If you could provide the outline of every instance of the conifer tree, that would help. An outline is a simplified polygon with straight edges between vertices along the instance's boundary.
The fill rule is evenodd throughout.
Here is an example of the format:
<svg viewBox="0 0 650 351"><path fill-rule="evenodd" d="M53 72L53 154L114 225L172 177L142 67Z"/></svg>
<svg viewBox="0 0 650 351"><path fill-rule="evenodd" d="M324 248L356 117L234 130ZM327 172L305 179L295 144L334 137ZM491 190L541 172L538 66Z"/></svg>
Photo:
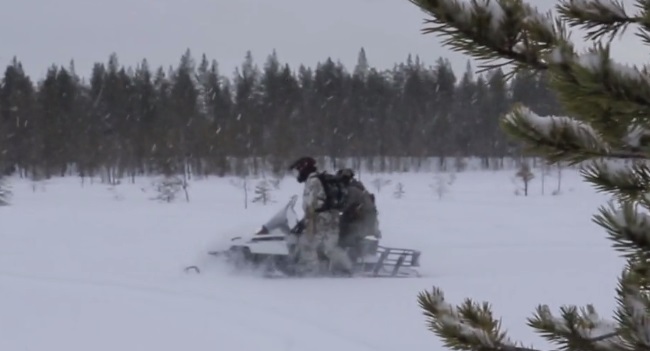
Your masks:
<svg viewBox="0 0 650 351"><path fill-rule="evenodd" d="M10 199L12 195L12 193L7 182L6 181L5 177L1 174L0 175L0 206L8 206L10 203Z"/></svg>
<svg viewBox="0 0 650 351"><path fill-rule="evenodd" d="M601 320L593 306L564 306L556 316L546 305L540 305L527 324L562 350L647 350L650 346L650 293L650 216L646 214L650 207L650 167L646 161L650 155L648 132L650 120L650 78L646 68L628 67L614 61L610 54L610 44L615 35L620 34L631 25L638 25L638 36L644 44L650 45L650 0L635 0L640 12L633 14L615 0L560 0L556 6L557 16L550 13L543 14L520 0L474 0L468 3L457 0L408 0L429 15L423 33L434 33L443 38L444 45L484 62L482 69L489 69L513 65L512 73L528 70L545 73L567 116L538 116L527 106L519 104L501 118L501 125L508 134L524 145L528 152L541 156L553 163L582 164L582 177L599 191L611 194L614 199L610 206L603 206L592 219L605 230L615 250L622 252L628 260L615 292L618 303L614 321ZM448 304L441 289L435 286L432 290L418 294L418 301L425 314L430 329L443 340L445 347L456 350L525 350L502 330L488 303L479 303L468 299L458 307ZM593 47L581 54L569 37L571 27L586 30L584 41L593 43Z"/></svg>

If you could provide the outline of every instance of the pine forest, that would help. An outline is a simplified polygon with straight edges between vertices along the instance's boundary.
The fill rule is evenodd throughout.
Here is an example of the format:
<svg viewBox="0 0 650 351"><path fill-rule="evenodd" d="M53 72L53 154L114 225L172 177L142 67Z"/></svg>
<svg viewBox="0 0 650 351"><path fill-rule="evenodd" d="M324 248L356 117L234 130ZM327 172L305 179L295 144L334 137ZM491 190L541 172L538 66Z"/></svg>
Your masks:
<svg viewBox="0 0 650 351"><path fill-rule="evenodd" d="M379 71L371 66L372 59L360 48L356 67L347 68L330 57L315 66L292 67L281 62L274 51L258 64L250 51L243 56L242 63L233 73L222 72L217 61L202 55L195 58L189 50L180 56L176 67L149 67L146 58L134 67L121 65L117 54L112 54L105 63L96 63L85 79L76 74L73 61L64 66L52 65L44 77L29 77L17 57L5 69L0 92L0 167L5 175L14 173L36 179L70 175L93 176L106 171L116 177L132 177L149 174L169 174L191 170L194 174L218 176L256 174L265 168L281 174L293 158L305 155L326 158L333 168L342 159L363 162L375 171L407 171L397 160L408 158L417 168L418 160L435 157L442 163L464 157L478 157L485 168L500 168L504 158L520 156L520 148L506 137L499 124L500 117L519 101L540 115L561 115L560 106L545 82L544 73L519 72L509 81L506 73L499 70L479 72L468 63L464 72L454 72L448 59L440 58L430 64L409 55L390 70Z"/></svg>

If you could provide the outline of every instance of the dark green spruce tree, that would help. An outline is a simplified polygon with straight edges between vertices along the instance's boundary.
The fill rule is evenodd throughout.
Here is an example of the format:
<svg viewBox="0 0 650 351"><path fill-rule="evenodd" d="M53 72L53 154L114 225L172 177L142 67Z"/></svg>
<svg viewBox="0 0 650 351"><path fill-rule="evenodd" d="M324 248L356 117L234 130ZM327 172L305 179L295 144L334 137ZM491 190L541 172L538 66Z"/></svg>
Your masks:
<svg viewBox="0 0 650 351"><path fill-rule="evenodd" d="M32 159L30 152L32 129L34 123L35 113L34 105L35 97L35 88L30 78L26 75L20 62L15 57L6 69L0 87L0 132L0 151L0 173L18 167L28 168L31 164Z"/></svg>
<svg viewBox="0 0 650 351"><path fill-rule="evenodd" d="M650 349L650 218L647 213L650 208L650 168L647 161L650 156L650 77L645 68L623 66L613 60L610 54L610 39L630 25L638 24L638 36L644 44L650 45L650 0L636 0L639 11L633 15L615 0L583 1L560 0L556 8L558 15L544 14L520 0L493 0L465 2L458 0L408 0L429 15L424 33L435 33L444 38L443 43L480 61L503 61L483 64L484 69L499 68L509 64L514 68L512 73L537 72L546 76L565 113L565 117L540 116L529 106L518 104L501 118L501 127L530 153L541 156L551 163L563 162L582 165L582 177L599 191L611 194L615 200L608 206L603 206L593 220L603 228L615 249L627 257L627 265L621 274L615 294L618 302L614 320L608 321L599 317L593 306L563 306L557 315L546 305L540 305L527 324L560 349L570 351L617 351ZM426 316L430 330L442 339L446 347L455 350L526 350L502 330L488 303L480 303L467 299L459 307L447 303L441 288L419 293L419 303ZM569 28L586 29L585 41L592 41L594 47L583 53L578 52L569 37ZM525 103L534 104L530 96L521 95L514 97ZM538 113L551 112L546 105L536 105ZM530 86L530 81L520 76L516 84Z"/></svg>

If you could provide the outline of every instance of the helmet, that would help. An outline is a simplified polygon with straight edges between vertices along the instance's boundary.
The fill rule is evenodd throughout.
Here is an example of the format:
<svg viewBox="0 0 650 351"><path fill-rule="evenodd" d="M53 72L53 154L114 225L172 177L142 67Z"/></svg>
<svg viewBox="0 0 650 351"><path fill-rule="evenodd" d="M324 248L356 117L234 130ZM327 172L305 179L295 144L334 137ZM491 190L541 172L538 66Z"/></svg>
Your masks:
<svg viewBox="0 0 650 351"><path fill-rule="evenodd" d="M294 170L297 172L296 177L297 181L300 183L304 182L310 174L317 171L316 162L314 158L305 156L307 157L302 157L293 162L289 167L289 171Z"/></svg>
<svg viewBox="0 0 650 351"><path fill-rule="evenodd" d="M355 174L353 170L349 168L345 168L337 171L337 176L350 180L350 179L354 178Z"/></svg>
<svg viewBox="0 0 650 351"><path fill-rule="evenodd" d="M346 185L349 185L352 181L355 175L353 170L349 168L345 168L338 170L336 174L339 179Z"/></svg>

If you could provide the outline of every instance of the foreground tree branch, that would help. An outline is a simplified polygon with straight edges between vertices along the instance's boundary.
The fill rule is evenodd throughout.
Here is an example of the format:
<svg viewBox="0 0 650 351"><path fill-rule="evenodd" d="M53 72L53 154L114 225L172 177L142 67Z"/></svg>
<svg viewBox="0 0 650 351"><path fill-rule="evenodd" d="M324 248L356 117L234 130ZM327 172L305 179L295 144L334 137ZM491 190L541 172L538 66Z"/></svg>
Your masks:
<svg viewBox="0 0 650 351"><path fill-rule="evenodd" d="M429 329L442 339L444 346L453 350L474 351L540 351L534 348L524 347L521 343L512 341L501 328L501 323L492 316L490 305L486 303L479 304L467 298L460 306L452 306L446 302L442 291L435 287L429 292L423 292L418 295L419 305L424 311ZM562 308L562 318L554 317L547 306L538 306L536 317L529 319L529 325L547 335L559 344L574 344L580 347L596 348L618 337L618 332L615 327L615 323L600 319L592 306L587 306L582 312L574 307Z"/></svg>
<svg viewBox="0 0 650 351"><path fill-rule="evenodd" d="M542 57L543 52L554 46L561 29L551 22L550 14L543 15L534 9L519 2L511 1L504 2L474 1L470 4L456 0L408 0L432 17L425 20L426 24L431 25L422 30L424 34L436 33L443 38L443 44L449 47L453 50L465 53L480 61L488 62L502 60L507 61L500 64L483 64L478 66L485 70L510 64L514 64L518 68L548 69L548 65Z"/></svg>
<svg viewBox="0 0 650 351"><path fill-rule="evenodd" d="M553 315L547 305L540 304L527 324L563 351L626 351L650 349L650 211L650 77L647 67L626 66L611 59L609 44L600 42L623 33L632 23L638 26L637 37L650 46L650 0L637 0L638 13L632 15L618 0L562 0L556 7L557 17L542 13L520 0L408 0L429 15L425 22L424 34L438 34L445 46L468 55L482 62L503 61L499 64L483 64L483 70L510 64L514 70L545 71L566 112L567 116L540 116L527 107L519 105L502 117L501 126L514 139L524 144L528 152L544 157L549 162L565 162L584 165L581 176L598 191L610 193L614 199L609 207L602 207L592 220L606 231L614 249L622 253L629 261L620 278L616 296L618 304L613 321L601 319L593 305L562 307L558 316ZM534 351L509 338L487 303L478 304L468 299L458 307L447 304L441 290L435 286L431 291L419 293L418 301L427 318L429 329L441 338L445 347L455 350L510 351ZM582 54L576 51L567 28L580 28L588 31L583 39L593 41L593 47Z"/></svg>

